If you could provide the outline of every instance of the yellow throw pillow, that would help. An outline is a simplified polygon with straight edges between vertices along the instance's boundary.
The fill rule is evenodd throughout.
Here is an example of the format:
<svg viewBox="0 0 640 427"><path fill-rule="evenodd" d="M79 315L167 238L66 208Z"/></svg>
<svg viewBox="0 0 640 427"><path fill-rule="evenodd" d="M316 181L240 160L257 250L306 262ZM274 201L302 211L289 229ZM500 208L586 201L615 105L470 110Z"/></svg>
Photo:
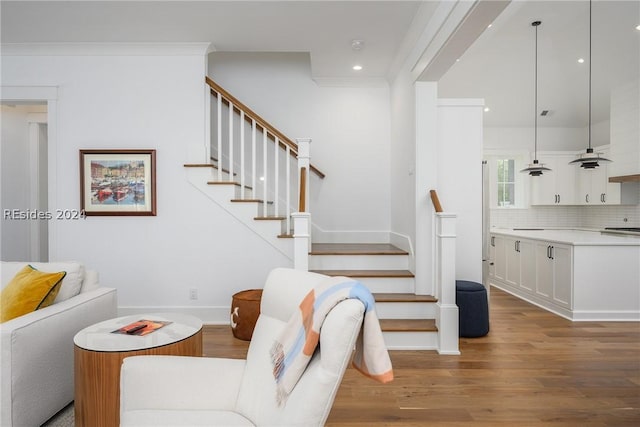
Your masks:
<svg viewBox="0 0 640 427"><path fill-rule="evenodd" d="M62 281L66 274L64 271L55 273L46 273L38 270L27 264L23 269L18 272L2 291L0 295L0 324L12 319L48 306L53 303L60 289Z"/></svg>

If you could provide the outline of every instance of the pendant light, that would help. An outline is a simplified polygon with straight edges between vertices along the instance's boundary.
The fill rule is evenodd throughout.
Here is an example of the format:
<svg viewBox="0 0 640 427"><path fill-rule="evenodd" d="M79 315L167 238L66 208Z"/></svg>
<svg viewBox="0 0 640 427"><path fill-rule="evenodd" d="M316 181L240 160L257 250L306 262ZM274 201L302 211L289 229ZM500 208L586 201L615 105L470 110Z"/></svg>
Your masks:
<svg viewBox="0 0 640 427"><path fill-rule="evenodd" d="M534 161L526 168L520 171L524 173L528 173L531 176L539 176L543 174L543 171L549 171L551 170L538 161L537 156L537 125L538 107L537 103L538 81L537 75L538 63L538 27L541 23L541 21L535 21L531 24L535 29L535 73L534 71L535 79L535 89L534 102L535 106L534 115Z"/></svg>
<svg viewBox="0 0 640 427"><path fill-rule="evenodd" d="M592 2L590 0L589 5L589 58L588 79L589 83L588 92L588 146L585 153L578 155L578 158L570 162L569 164L574 164L586 169L594 169L600 166L598 162L611 162L611 160L601 157L599 153L595 153L591 145L591 132L592 110L592 103L591 99L592 83L591 71L592 65Z"/></svg>

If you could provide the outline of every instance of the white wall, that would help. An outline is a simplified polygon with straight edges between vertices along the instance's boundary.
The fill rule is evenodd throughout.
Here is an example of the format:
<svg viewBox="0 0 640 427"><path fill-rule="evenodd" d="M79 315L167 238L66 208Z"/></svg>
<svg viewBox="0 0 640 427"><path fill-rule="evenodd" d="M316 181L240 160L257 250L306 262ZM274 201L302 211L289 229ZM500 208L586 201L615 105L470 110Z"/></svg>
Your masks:
<svg viewBox="0 0 640 427"><path fill-rule="evenodd" d="M577 151L584 150L588 143L588 135L586 126L577 128L538 128L538 136L537 147L538 151ZM506 128L484 127L484 149L523 150L534 151L534 127ZM609 143L609 121L593 124L592 131L592 146L605 145Z"/></svg>
<svg viewBox="0 0 640 427"><path fill-rule="evenodd" d="M330 241L334 232L347 239L372 239L377 242L388 238L390 227L390 194L389 147L390 133L389 90L386 83L364 87L334 86L320 86L311 79L309 55L292 53L232 53L217 52L210 54L208 73L210 77L246 105L290 138L311 137L311 163L327 175L323 181L311 173L311 212L314 225L325 233L314 233L314 241Z"/></svg>
<svg viewBox="0 0 640 427"><path fill-rule="evenodd" d="M416 89L409 70L403 69L398 75L391 85L391 129L390 152L390 183L392 190L390 201L391 229L396 238L394 243L398 244L403 241L399 236L406 236L415 246L416 228Z"/></svg>
<svg viewBox="0 0 640 427"><path fill-rule="evenodd" d="M157 150L157 217L90 217L84 220L50 221L51 231L56 237L50 251L50 260L76 259L99 271L102 284L118 288L118 302L122 312L175 309L196 314L205 320L228 320L228 308L233 293L242 289L261 287L269 270L277 266L291 266L289 260L229 216L187 182L183 165L187 160L187 146L203 143L205 132L205 100L204 79L206 60L204 49L198 54L172 45L166 52L156 46L151 52L136 51L136 55L118 54L111 49L109 55L87 53L88 47L82 52L49 56L29 55L2 56L2 86L57 86L57 151L50 154L57 163L56 174L50 181L56 197L49 200L49 210L79 208L79 177L78 150L84 148L153 148ZM190 287L199 289L199 299L195 302L188 299Z"/></svg>
<svg viewBox="0 0 640 427"><path fill-rule="evenodd" d="M440 99L438 105L438 118L437 187L444 212L456 213L456 279L474 281L482 284L482 150L482 130L483 100Z"/></svg>

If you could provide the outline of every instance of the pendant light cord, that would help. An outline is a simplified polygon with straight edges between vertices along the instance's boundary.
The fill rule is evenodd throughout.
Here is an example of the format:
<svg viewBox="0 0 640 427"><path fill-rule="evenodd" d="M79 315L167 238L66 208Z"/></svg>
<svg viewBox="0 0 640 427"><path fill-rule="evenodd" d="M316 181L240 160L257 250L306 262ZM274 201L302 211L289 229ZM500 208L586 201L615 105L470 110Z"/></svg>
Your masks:
<svg viewBox="0 0 640 427"><path fill-rule="evenodd" d="M589 82L588 99L588 115L589 113L588 122L588 144L590 150L591 148L591 132L592 110L591 94L592 88L592 79L591 75L592 71L592 1L590 0L589 5L589 59L588 78Z"/></svg>
<svg viewBox="0 0 640 427"><path fill-rule="evenodd" d="M539 22L538 25L535 25L535 73L534 71L535 77L535 87L534 102L535 106L534 115L534 158L537 159L537 118L538 114L537 109L538 84L538 75L537 77L538 71L538 28Z"/></svg>

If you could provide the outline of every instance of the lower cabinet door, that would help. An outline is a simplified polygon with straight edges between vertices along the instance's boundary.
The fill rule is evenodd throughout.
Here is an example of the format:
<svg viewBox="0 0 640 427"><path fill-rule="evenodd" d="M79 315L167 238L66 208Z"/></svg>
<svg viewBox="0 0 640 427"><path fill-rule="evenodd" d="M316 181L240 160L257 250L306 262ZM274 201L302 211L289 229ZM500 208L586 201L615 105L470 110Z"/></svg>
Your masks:
<svg viewBox="0 0 640 427"><path fill-rule="evenodd" d="M554 244L551 251L554 269L553 274L553 302L564 307L571 309L573 308L572 299L572 247L563 245Z"/></svg>
<svg viewBox="0 0 640 427"><path fill-rule="evenodd" d="M547 242L536 242L535 246L536 279L536 294L545 298L551 299L553 291L553 281L554 277L552 260L550 256L551 244Z"/></svg>
<svg viewBox="0 0 640 427"><path fill-rule="evenodd" d="M536 256L535 251L535 244L533 241L521 240L519 244L520 268L520 289L529 293L534 293L536 285L536 264L535 260Z"/></svg>

